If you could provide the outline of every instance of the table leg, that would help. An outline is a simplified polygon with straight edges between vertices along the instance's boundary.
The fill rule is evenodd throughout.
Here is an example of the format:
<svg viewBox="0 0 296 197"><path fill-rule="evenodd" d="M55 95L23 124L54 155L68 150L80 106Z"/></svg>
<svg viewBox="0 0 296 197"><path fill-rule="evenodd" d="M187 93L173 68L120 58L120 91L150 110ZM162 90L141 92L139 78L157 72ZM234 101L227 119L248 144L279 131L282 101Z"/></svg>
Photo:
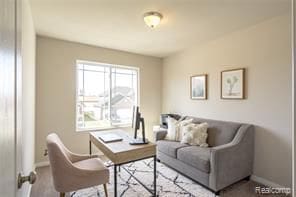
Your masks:
<svg viewBox="0 0 296 197"><path fill-rule="evenodd" d="M118 165L114 164L114 197L117 197L117 166Z"/></svg>
<svg viewBox="0 0 296 197"><path fill-rule="evenodd" d="M92 155L92 144L90 139L89 142L89 154Z"/></svg>
<svg viewBox="0 0 296 197"><path fill-rule="evenodd" d="M156 169L157 165L156 167L157 163L157 161L156 163L157 159L155 155L154 157L154 197L156 197L156 189L157 191L156 186Z"/></svg>

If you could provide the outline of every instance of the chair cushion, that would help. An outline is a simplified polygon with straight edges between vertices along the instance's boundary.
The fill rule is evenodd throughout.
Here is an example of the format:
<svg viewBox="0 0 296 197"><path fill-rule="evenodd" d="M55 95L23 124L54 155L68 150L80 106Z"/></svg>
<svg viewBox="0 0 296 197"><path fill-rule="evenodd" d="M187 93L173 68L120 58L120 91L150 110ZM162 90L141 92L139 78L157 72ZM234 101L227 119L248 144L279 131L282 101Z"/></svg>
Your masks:
<svg viewBox="0 0 296 197"><path fill-rule="evenodd" d="M104 171L104 170L108 171L108 170L105 166L100 159L96 158L89 158L91 159L81 160L83 161L74 162L73 165L78 168L86 170L100 171Z"/></svg>
<svg viewBox="0 0 296 197"><path fill-rule="evenodd" d="M208 148L204 148L196 146L188 146L190 147L185 147L177 150L177 159L202 171L208 173L210 172L210 149Z"/></svg>
<svg viewBox="0 0 296 197"><path fill-rule="evenodd" d="M187 147L189 145L184 144L180 144L182 143L176 141L160 140L161 141L157 141L157 147L158 151L159 151L165 154L175 158L177 157L177 150L183 147Z"/></svg>

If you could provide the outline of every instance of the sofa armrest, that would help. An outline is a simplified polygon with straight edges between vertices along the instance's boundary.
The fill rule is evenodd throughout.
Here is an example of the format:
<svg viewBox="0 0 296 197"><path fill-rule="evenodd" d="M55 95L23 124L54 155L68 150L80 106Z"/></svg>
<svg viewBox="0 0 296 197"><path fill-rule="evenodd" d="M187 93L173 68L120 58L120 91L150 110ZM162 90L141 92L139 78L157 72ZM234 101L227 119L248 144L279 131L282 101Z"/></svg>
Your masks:
<svg viewBox="0 0 296 197"><path fill-rule="evenodd" d="M164 140L167 134L167 130L154 130L154 138L155 142L160 140Z"/></svg>
<svg viewBox="0 0 296 197"><path fill-rule="evenodd" d="M211 169L209 183L210 187L216 191L218 191L229 185L234 183L252 174L254 153L254 126L245 124L239 128L234 138L230 143L211 148L211 159L210 157L211 165Z"/></svg>

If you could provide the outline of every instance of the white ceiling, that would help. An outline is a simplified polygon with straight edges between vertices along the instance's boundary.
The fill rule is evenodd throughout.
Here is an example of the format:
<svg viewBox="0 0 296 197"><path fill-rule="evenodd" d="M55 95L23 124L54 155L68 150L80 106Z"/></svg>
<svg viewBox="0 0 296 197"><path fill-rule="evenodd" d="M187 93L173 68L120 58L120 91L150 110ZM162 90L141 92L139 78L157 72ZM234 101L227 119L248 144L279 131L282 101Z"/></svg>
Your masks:
<svg viewBox="0 0 296 197"><path fill-rule="evenodd" d="M87 44L142 54L160 57L164 57L184 49L192 45L208 41L230 32L253 25L262 21L290 11L290 0L30 0L32 9L34 23L38 34ZM148 11L159 11L164 17L160 25L155 29L151 29L144 24L143 19L143 14Z"/></svg>

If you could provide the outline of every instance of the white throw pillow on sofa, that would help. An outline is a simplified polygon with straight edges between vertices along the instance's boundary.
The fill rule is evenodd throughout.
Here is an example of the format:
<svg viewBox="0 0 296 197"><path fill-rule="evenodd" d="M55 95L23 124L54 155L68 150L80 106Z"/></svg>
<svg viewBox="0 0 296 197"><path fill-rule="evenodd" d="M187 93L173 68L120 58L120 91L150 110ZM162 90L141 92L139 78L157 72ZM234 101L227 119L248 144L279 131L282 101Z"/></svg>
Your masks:
<svg viewBox="0 0 296 197"><path fill-rule="evenodd" d="M202 147L208 147L208 145L206 142L208 135L207 131L208 127L208 123L202 123L200 124L190 124L186 126L183 128L182 137L181 143L184 143L192 145L198 145Z"/></svg>
<svg viewBox="0 0 296 197"><path fill-rule="evenodd" d="M191 123L185 126L183 126L181 133L181 138L180 143L185 144L191 144L193 140L193 136L191 130L192 132L192 127L196 124Z"/></svg>
<svg viewBox="0 0 296 197"><path fill-rule="evenodd" d="M168 117L168 125L167 134L165 138L166 140L181 141L182 137L181 135L183 127L191 123L192 123L193 119L188 119L181 118L178 120L175 119L171 117Z"/></svg>
<svg viewBox="0 0 296 197"><path fill-rule="evenodd" d="M192 124L193 119L184 119L186 120L179 121L176 125L176 136L175 140L177 141L181 141L182 139L182 135L183 131L186 127L187 125Z"/></svg>
<svg viewBox="0 0 296 197"><path fill-rule="evenodd" d="M193 127L191 131L193 136L193 140L191 145L198 145L204 147L208 147L207 140L208 135L207 131L208 127L208 123L200 123L202 124L197 124L197 125Z"/></svg>
<svg viewBox="0 0 296 197"><path fill-rule="evenodd" d="M171 117L168 117L167 121L168 125L167 134L165 138L167 140L175 140L176 138L176 123L179 122L175 119Z"/></svg>

